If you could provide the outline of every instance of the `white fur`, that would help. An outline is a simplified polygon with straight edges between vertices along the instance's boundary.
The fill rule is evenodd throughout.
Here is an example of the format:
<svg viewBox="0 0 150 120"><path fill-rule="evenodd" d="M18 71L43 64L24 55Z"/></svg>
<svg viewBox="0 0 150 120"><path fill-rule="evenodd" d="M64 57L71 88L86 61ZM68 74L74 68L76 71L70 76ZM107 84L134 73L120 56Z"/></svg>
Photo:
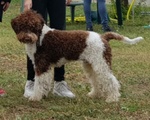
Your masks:
<svg viewBox="0 0 150 120"><path fill-rule="evenodd" d="M127 38L129 37L124 37L123 43L124 42L130 44L134 44L144 39L142 38L144 37L138 37L133 39Z"/></svg>
<svg viewBox="0 0 150 120"><path fill-rule="evenodd" d="M56 64L52 64L53 67L60 67L65 64L69 62L69 61L64 58L61 58Z"/></svg>
<svg viewBox="0 0 150 120"><path fill-rule="evenodd" d="M142 37L134 38L135 39L130 39L119 34L111 32L100 35L98 33L92 32L86 31L88 32L79 32L73 32L73 36L71 36L71 34L66 34L64 35L69 35L67 39L71 39L74 36L73 41L78 35L82 36L78 39L81 40L82 45L78 48L74 49L74 51L79 49L79 48L83 46L83 48L81 48L82 53L74 53L75 55L79 55L79 59L77 59L83 61L83 67L91 84L91 90L88 94L89 97L101 97L101 96L105 97L107 103L108 102L115 102L119 100L120 94L119 92L120 86L119 82L113 74L110 68L109 63L111 59L111 53L109 54L111 51L108 43L110 39L116 39L116 40L125 42L129 44L134 44L138 42L143 39ZM51 61L46 61L44 60L49 60L47 57L49 56L48 53L40 52L40 49L39 52L41 56L37 56L41 61L37 62L36 66L34 62L35 61L36 61L34 57L35 53L38 54L38 52L36 53L38 47L36 46L42 46L43 39L44 41L45 39L44 43L47 42L48 37L45 37L46 34L51 34L50 31L56 30L49 28L45 23L41 31L40 27L36 25L43 25L44 20L43 22L39 17L35 15L36 19L38 19L37 21L35 20L31 21L37 23L33 23L32 27L30 22L26 28L22 28L27 21L28 23L28 19L21 21L23 17L34 17L35 12L29 11L27 11L27 16L24 14L20 14L23 16L17 17L17 19L12 19L12 27L16 33L18 38L20 42L27 43L25 47L27 54L32 61L34 65L35 73L35 81L33 93L29 98L29 100L36 101L37 101L41 100L43 96L47 96L51 88L51 84L53 77L52 71L51 67L59 67L70 61L69 59L76 59L76 56L71 56L70 58L70 52L69 54L68 61L65 57L67 53L63 53L65 56L61 56L63 57L58 60L57 59L58 57L59 56L54 56L53 64L51 63L47 63ZM72 46L72 42L68 41L64 46L61 46L66 49L68 45ZM58 51L58 55L62 52L66 52L64 51L59 51L63 49L59 48ZM75 41L73 44L77 44L75 46L79 44L81 44ZM36 31L31 31L34 29L39 29ZM19 26L20 27L20 31L18 34ZM38 38L40 33L42 33L41 34L40 38ZM60 38L58 36L57 43ZM25 31L25 34L20 33ZM66 36L61 38L63 39L64 40ZM60 46L58 45L59 46L55 46L55 48ZM28 35L26 36L21 36L23 35ZM42 67L46 67L47 68L42 68ZM43 47L41 47L42 51ZM36 40L41 39L38 41ZM59 34L59 32L56 33ZM48 45L45 46L48 47ZM45 62L45 64L42 63ZM18 25L16 24L19 23ZM26 37L28 38L23 38ZM39 43L34 43L37 42ZM51 49L50 47L49 50ZM45 52L47 51L46 49Z"/></svg>
<svg viewBox="0 0 150 120"><path fill-rule="evenodd" d="M79 60L83 60L83 65L84 69L87 74L87 76L90 81L92 89L91 90L88 94L89 97L97 97L106 96L106 102L111 102L118 101L120 95L119 91L120 85L119 83L111 71L105 60L103 56L103 53L105 49L104 44L101 39L99 34L98 34L94 32L89 32L89 36L87 36L87 38L86 42L87 46L81 54L80 53ZM50 89L50 85L52 80L52 76L50 71L48 71L43 74L39 76L36 75L35 78L34 92L32 96L28 99L35 101L36 100L40 101L45 94L46 97ZM34 60L34 56L33 55L36 51L35 45L31 46L32 45L27 45L26 49L27 49L28 54L32 61ZM60 66L68 62L65 58L62 58L54 65L51 66ZM42 31L41 42L45 35L49 30L53 30L52 29L48 29L45 25Z"/></svg>
<svg viewBox="0 0 150 120"><path fill-rule="evenodd" d="M113 74L104 57L105 45L101 38L101 36L97 33L93 32L89 32L89 34L86 39L86 47L82 53L80 54L79 59L83 61L83 67L86 73L87 78L88 78L91 85L91 90L88 94L89 97L104 97L106 98L106 102L115 102L119 100L120 95L119 90L120 90L120 86L119 82ZM47 72L44 73L40 75L35 75L35 82L33 94L28 100L37 101L41 100L43 96L47 96L51 88L51 84L53 76L50 68ZM36 43L32 44L26 44L26 50L28 55L34 64L34 55L36 52ZM133 39L131 39L127 37L122 37L121 41L122 41L129 44L134 44L138 42L143 39L142 37L138 37ZM42 41L45 35L48 31L52 31L55 30L50 28L46 25L45 24L42 30L42 34L40 37L40 46L42 46ZM66 60L63 56L56 64L51 64L51 66L49 67L59 67L70 61ZM118 35L120 34L116 34L116 36Z"/></svg>
<svg viewBox="0 0 150 120"><path fill-rule="evenodd" d="M83 66L86 72L91 84L92 89L91 92L88 93L88 96L93 97L100 97L105 95L106 97L106 102L109 102L118 101L118 99L120 95L119 91L120 87L120 85L116 78L115 77L112 73L104 58L103 57L103 53L105 49L104 46L104 44L100 38L99 34L92 32L90 32L90 34L87 39L87 46L86 48L80 57L80 59L83 59L87 61L88 62L83 62Z"/></svg>
<svg viewBox="0 0 150 120"><path fill-rule="evenodd" d="M32 61L34 65L34 55L36 52L36 43L32 44L25 44L25 47L27 54Z"/></svg>
<svg viewBox="0 0 150 120"><path fill-rule="evenodd" d="M43 96L47 96L49 92L51 89L52 78L53 78L51 69L48 70L48 71L43 74L39 76L35 75L35 82L34 87L33 94L34 95L30 96L29 100L36 101L40 101L41 100Z"/></svg>
<svg viewBox="0 0 150 120"><path fill-rule="evenodd" d="M40 37L40 47L42 45L42 41L45 35L48 31L51 31L56 30L49 27L45 24L44 25L42 31L42 33Z"/></svg>

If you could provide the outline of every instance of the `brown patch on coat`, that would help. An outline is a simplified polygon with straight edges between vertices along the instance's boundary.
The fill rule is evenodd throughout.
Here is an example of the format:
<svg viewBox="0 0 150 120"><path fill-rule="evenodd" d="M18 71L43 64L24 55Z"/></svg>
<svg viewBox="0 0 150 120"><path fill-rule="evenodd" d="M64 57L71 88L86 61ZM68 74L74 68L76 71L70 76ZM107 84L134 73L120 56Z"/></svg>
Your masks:
<svg viewBox="0 0 150 120"><path fill-rule="evenodd" d="M101 34L101 38L102 38L108 41L108 42L112 39L114 39L120 41L124 40L124 36L121 35L117 33L113 32L108 32L104 33L102 36Z"/></svg>
<svg viewBox="0 0 150 120"><path fill-rule="evenodd" d="M113 32L108 32L104 33L102 36L101 34L101 38L103 42L105 47L105 51L104 51L103 55L105 59L107 64L108 64L110 68L111 70L111 63L112 59L111 48L109 44L109 41L112 39L120 41L124 40L124 36L121 35L117 33Z"/></svg>
<svg viewBox="0 0 150 120"><path fill-rule="evenodd" d="M111 48L108 41L102 38L102 40L104 44L105 50L103 54L104 59L105 57L106 62L110 68L111 70L111 63L112 59Z"/></svg>
<svg viewBox="0 0 150 120"><path fill-rule="evenodd" d="M83 52L87 45L86 44L86 39L89 34L88 32L84 31L67 31L53 30L55 31L50 31L46 34L45 35L44 39L43 37L42 45L37 47L37 51L35 54L35 59L36 71L38 75L39 75L44 72L46 72L49 68L51 64L55 64L62 58L64 58L69 61L78 60L81 53Z"/></svg>

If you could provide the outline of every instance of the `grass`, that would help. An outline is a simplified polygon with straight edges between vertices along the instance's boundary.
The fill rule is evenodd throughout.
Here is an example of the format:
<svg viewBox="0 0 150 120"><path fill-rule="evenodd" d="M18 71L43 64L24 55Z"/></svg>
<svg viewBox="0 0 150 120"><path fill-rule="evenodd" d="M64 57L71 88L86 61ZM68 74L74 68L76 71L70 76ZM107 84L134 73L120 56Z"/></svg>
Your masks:
<svg viewBox="0 0 150 120"><path fill-rule="evenodd" d="M85 96L90 90L90 86L88 82L85 77L85 75L79 62L72 63L66 64L66 80L72 90L76 95L76 99L62 98L54 95L50 93L48 98L43 99L39 102L31 102L23 97L24 87L26 80L26 57L24 49L24 45L20 44L16 39L16 37L10 25L10 20L16 16L20 11L20 5L19 0L14 0L16 1L12 1L10 8L4 15L3 23L0 24L0 87L6 89L7 95L0 98L0 119L3 120L149 120L150 118L150 73L149 75L150 69L149 36L149 29L144 29L142 26L149 23L147 19L143 18L140 22L138 18L133 21L124 21L124 25L122 27L118 27L117 23L110 22L110 24L117 32L125 35L130 37L143 36L145 39L136 45L128 45L115 41L111 41L110 43L112 47L113 59L112 65L113 71L115 75L121 84L121 97L119 103L111 103L109 104L104 101L104 99L91 99ZM67 30L76 29L85 30L85 23L79 23L67 23ZM82 16L84 12L81 12L82 7L76 7L76 16ZM100 25L94 23L94 30L97 32L102 33ZM69 8L67 8L67 15L70 14Z"/></svg>

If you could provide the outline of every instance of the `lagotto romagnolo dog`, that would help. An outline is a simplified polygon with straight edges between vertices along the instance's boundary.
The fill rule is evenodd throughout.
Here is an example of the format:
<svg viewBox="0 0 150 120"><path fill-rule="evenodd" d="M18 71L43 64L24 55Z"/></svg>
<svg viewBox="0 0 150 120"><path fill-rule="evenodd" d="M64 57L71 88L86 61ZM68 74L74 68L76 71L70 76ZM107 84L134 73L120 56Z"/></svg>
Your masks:
<svg viewBox="0 0 150 120"><path fill-rule="evenodd" d="M118 101L120 95L119 91L120 85L118 81L111 71L111 58L112 60L111 49L109 44L109 40L113 39L124 42L130 44L134 44L138 42L144 38L139 37L132 39L119 34L113 32L109 32L101 35L95 32L78 30L68 31L62 30L58 30L50 28L45 24L43 19L40 15L33 11L29 10L17 16L16 18L12 19L11 23L12 27L16 34L19 41L25 44L25 48L28 55L32 61L34 65L35 73L35 82L33 95L29 97L29 100L36 101L41 100L43 96L47 96L50 90L51 82L53 77L51 70L52 67L59 67L63 65L68 62L79 60L83 61L83 67L86 73L91 85L91 92L87 93L89 97L99 97L103 96L106 100L106 102L113 102Z"/></svg>

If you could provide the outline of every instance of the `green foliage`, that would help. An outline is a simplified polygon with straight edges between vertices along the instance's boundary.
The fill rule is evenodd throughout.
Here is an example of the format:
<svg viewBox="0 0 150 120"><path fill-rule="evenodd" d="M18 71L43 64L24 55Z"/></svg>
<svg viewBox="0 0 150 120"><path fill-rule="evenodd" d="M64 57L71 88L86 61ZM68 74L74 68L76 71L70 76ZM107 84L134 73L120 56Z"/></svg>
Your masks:
<svg viewBox="0 0 150 120"><path fill-rule="evenodd" d="M134 37L141 36L145 39L136 45L128 45L115 41L110 42L112 49L113 59L112 64L112 68L113 72L121 84L121 97L119 103L106 103L103 98L99 99L89 99L86 95L90 90L90 86L86 78L81 66L83 65L79 62L70 63L66 65L66 80L72 90L76 95L76 99L62 98L54 95L50 93L48 98L43 99L39 102L31 102L23 97L24 87L26 80L26 57L24 49L24 45L20 44L17 40L15 35L10 25L10 20L20 13L20 0L13 0L10 8L4 15L3 23L0 23L0 87L6 90L7 94L6 96L0 98L0 120L128 120L148 120L150 115L150 75L149 71L150 65L150 54L149 50L150 46L149 41L149 29L144 29L142 26L149 23L143 23L143 21L147 21L143 18L142 20L135 19L133 22L132 19L128 21L124 21L124 26L120 27L112 21L110 22L110 26L114 28L117 32L132 38ZM85 22L79 23L67 23L67 30L85 30ZM102 34L101 25L94 23L94 31ZM82 6L76 9L76 16L83 15ZM67 14L70 14L70 9L67 8ZM96 9L95 7L92 9Z"/></svg>

